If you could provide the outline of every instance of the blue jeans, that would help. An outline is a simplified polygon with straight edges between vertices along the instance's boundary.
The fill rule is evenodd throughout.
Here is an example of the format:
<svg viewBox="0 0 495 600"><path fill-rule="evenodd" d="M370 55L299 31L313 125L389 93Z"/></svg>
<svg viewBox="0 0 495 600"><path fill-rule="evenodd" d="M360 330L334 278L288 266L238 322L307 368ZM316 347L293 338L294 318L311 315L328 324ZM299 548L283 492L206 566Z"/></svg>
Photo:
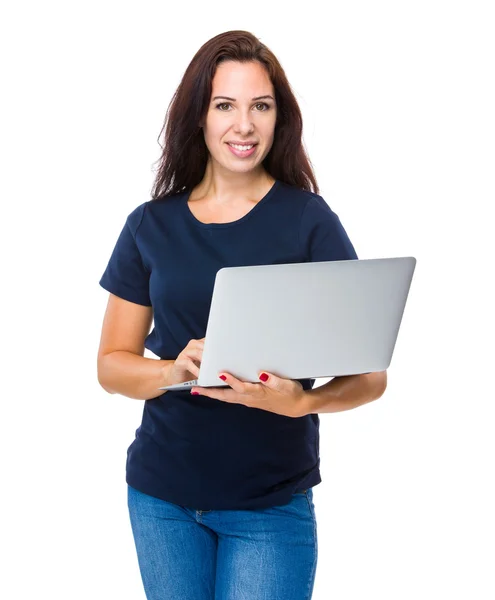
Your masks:
<svg viewBox="0 0 495 600"><path fill-rule="evenodd" d="M317 561L317 531L312 488L294 494L290 503L266 509L248 510L214 510L206 511L187 508L145 494L128 485L128 507L142 580L148 600L308 600L312 597Z"/></svg>

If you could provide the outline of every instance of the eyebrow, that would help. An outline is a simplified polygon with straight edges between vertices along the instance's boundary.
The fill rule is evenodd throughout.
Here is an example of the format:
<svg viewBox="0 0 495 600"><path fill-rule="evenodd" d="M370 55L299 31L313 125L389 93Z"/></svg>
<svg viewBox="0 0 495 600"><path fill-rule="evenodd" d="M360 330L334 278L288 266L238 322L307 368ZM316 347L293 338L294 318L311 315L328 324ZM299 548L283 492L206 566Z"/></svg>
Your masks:
<svg viewBox="0 0 495 600"><path fill-rule="evenodd" d="M261 96L253 98L252 97L252 101L264 99L272 99L273 101L273 97L270 95L263 95L265 96ZM225 99L233 101L237 101L235 99L230 97L224 96L216 96L211 100L213 101L217 99Z"/></svg>

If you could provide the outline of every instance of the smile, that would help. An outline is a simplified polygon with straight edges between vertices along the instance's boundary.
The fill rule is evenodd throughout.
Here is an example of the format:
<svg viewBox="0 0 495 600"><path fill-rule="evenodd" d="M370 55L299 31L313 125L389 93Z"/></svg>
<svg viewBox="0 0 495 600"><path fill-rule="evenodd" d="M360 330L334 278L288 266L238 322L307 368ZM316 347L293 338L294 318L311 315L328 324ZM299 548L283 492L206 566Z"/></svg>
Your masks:
<svg viewBox="0 0 495 600"><path fill-rule="evenodd" d="M230 150L234 155L238 157L243 158L250 156L254 153L257 144L253 145L244 146L232 145L228 143L227 144Z"/></svg>

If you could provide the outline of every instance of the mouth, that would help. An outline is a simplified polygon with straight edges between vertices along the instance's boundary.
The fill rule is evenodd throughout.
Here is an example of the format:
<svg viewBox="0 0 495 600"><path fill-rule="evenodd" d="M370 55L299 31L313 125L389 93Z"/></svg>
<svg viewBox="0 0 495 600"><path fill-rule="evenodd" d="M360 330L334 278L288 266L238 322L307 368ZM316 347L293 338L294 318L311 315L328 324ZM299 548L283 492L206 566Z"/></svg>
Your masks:
<svg viewBox="0 0 495 600"><path fill-rule="evenodd" d="M232 153L236 156L240 158L244 158L252 155L255 151L257 144L243 146L241 145L233 145L227 142L227 145Z"/></svg>

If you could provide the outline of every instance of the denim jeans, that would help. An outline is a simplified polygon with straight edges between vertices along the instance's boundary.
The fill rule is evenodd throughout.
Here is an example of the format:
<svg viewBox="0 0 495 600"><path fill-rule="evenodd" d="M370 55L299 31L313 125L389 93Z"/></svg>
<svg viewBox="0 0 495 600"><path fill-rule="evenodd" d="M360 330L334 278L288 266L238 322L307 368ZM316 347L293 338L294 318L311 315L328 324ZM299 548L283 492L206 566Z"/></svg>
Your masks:
<svg viewBox="0 0 495 600"><path fill-rule="evenodd" d="M312 488L295 493L288 504L265 509L247 510L199 510L183 507L145 494L128 485L128 507L142 581L148 600L308 600L312 597L317 561L317 530Z"/></svg>

